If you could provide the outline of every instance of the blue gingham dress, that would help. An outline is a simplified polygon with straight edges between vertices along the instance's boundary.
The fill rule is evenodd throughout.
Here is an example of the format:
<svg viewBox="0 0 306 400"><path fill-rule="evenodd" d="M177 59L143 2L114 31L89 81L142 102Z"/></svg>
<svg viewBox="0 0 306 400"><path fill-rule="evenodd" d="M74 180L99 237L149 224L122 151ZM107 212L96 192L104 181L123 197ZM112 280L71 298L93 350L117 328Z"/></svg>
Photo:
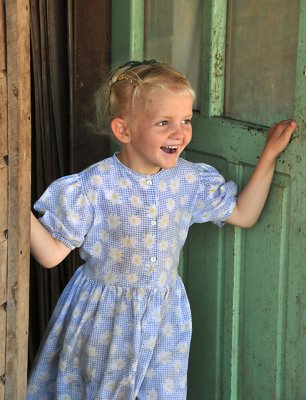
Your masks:
<svg viewBox="0 0 306 400"><path fill-rule="evenodd" d="M225 183L223 177L212 167L205 164L195 164L179 158L176 167L148 176L137 173L124 166L115 155L90 167L78 174L64 177L53 182L33 207L42 215L40 220L53 236L63 242L71 249L78 247L84 263L76 272L64 290L51 318L44 341L32 371L28 386L27 399L90 400L181 400L186 398L186 377L192 325L189 304L183 284L177 272L180 251L185 241L189 228L192 224L210 221L220 225L229 217L236 203L236 185L232 182Z"/></svg>

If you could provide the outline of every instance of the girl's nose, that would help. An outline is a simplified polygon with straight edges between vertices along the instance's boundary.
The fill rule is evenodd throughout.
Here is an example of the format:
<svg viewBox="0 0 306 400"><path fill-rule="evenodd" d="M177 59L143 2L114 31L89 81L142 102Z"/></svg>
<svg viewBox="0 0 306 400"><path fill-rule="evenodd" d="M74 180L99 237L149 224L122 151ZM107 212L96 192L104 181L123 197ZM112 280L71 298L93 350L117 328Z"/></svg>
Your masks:
<svg viewBox="0 0 306 400"><path fill-rule="evenodd" d="M180 124L176 124L175 126L174 124L173 130L171 136L174 138L178 138L178 139L182 137L184 134L184 130L182 125Z"/></svg>

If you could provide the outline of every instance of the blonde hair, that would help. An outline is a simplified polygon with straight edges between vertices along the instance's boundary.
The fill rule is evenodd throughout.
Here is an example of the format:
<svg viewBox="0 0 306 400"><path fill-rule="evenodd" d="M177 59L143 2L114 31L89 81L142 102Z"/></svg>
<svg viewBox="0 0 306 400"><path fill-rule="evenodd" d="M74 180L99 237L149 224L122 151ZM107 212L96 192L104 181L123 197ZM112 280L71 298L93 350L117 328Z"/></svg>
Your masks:
<svg viewBox="0 0 306 400"><path fill-rule="evenodd" d="M191 96L194 101L196 95L188 80L184 75L168 65L154 60L140 62L136 61L131 61L116 69L111 74L96 93L96 103L97 119L98 125L105 129L110 130L110 123L115 117L124 118L128 117L132 122L134 116L135 104L140 97L154 89L170 89L185 93Z"/></svg>

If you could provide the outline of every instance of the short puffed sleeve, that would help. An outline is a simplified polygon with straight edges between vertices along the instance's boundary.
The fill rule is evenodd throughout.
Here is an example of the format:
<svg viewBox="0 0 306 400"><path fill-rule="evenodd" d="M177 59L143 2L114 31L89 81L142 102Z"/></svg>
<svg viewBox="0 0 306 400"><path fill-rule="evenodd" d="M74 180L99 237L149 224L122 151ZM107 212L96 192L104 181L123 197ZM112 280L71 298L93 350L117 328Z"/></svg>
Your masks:
<svg viewBox="0 0 306 400"><path fill-rule="evenodd" d="M222 226L233 211L236 204L237 186L233 181L226 182L223 176L214 168L206 164L202 163L200 164L196 164L196 168L199 179L199 184L193 216L193 222L200 223L210 221L219 226Z"/></svg>
<svg viewBox="0 0 306 400"><path fill-rule="evenodd" d="M92 206L83 192L81 181L78 174L63 177L53 182L46 190L39 200L34 204L34 208L40 215L39 221L43 224L53 237L63 242L71 249L82 246L81 245L92 224L93 218L93 213Z"/></svg>

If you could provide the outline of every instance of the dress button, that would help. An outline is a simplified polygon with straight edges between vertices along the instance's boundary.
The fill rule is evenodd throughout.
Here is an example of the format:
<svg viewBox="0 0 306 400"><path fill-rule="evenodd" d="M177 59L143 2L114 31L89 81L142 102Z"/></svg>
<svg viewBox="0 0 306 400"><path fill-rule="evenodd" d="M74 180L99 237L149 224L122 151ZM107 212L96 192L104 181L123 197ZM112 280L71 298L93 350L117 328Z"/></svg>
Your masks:
<svg viewBox="0 0 306 400"><path fill-rule="evenodd" d="M156 225L156 221L154 220L152 220L151 223L152 226L155 226Z"/></svg>
<svg viewBox="0 0 306 400"><path fill-rule="evenodd" d="M154 256L150 258L151 263L152 262L156 262L156 256L155 258Z"/></svg>
<svg viewBox="0 0 306 400"><path fill-rule="evenodd" d="M152 185L152 180L147 180L147 182L146 182L148 186Z"/></svg>

